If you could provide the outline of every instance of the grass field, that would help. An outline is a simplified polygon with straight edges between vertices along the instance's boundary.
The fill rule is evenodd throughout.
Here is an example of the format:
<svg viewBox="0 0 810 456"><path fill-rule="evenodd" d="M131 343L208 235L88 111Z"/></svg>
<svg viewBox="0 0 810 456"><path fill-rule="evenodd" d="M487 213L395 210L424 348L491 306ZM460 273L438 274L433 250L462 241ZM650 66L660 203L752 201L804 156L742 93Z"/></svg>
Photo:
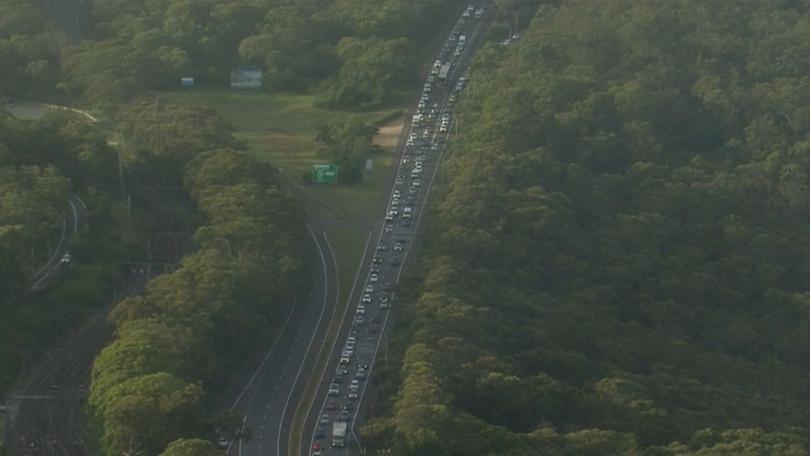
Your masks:
<svg viewBox="0 0 810 456"><path fill-rule="evenodd" d="M306 193L330 206L343 215L342 220L351 224L362 223L381 217L388 182L391 177L393 161L390 150L373 158L374 168L367 172L362 183L351 187L339 186L318 186L307 184L301 176L308 172L313 164L326 162L315 153L312 136L314 125L321 121L355 116L365 121L374 121L404 107L394 106L376 111L359 113L321 109L313 106L314 96L225 90L191 90L167 92L160 94L165 99L197 104L212 107L237 128L237 136L245 141L256 156L280 168L285 178L291 183L301 186ZM330 217L329 213L309 199L308 204L310 216L314 218Z"/></svg>
<svg viewBox="0 0 810 456"><path fill-rule="evenodd" d="M310 220L324 226L333 249L338 271L339 289L337 312L342 315L349 297L371 229L382 217L396 165L394 151L401 125L401 120L390 121L374 141L383 147L383 152L373 157L373 168L365 171L363 182L350 187L339 185L311 185L302 178L314 164L327 163L318 157L313 146L314 125L321 121L356 116L367 122L378 121L396 111L406 111L406 106L392 106L378 111L358 113L320 109L313 106L313 97L304 95L272 94L260 92L243 92L224 90L194 90L163 93L165 99L208 106L217 110L221 116L236 127L238 137L244 140L257 157L280 168L287 185L306 206ZM293 435L301 435L304 414L298 413L293 421ZM310 400L317 385L318 374L305 387L304 400ZM328 358L326 348L317 357L315 372L321 372ZM340 325L338 320L331 325L326 338L330 340L336 337ZM291 452L298 454L297 438L292 440Z"/></svg>

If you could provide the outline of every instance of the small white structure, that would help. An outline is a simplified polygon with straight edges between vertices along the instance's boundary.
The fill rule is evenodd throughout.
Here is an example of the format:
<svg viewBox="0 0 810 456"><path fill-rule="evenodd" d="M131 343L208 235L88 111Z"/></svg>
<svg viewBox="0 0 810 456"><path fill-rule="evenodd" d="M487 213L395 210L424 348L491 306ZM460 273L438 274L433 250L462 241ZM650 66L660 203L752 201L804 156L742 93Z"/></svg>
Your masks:
<svg viewBox="0 0 810 456"><path fill-rule="evenodd" d="M185 77L181 78L181 86L184 87L193 87L194 85L194 78L192 77Z"/></svg>

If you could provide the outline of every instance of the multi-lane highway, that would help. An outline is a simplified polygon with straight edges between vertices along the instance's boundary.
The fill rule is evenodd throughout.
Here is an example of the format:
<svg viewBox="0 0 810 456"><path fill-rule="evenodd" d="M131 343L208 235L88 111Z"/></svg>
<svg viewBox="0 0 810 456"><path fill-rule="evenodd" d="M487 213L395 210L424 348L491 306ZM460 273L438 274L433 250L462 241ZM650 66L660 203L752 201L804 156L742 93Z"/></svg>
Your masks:
<svg viewBox="0 0 810 456"><path fill-rule="evenodd" d="M351 312L344 321L327 367L322 376L315 399L307 412L306 429L301 446L302 455L329 455L358 454L362 444L357 435L357 429L364 419L367 410L364 402L377 355L387 327L402 269L410 253L422 214L447 143L447 137L453 126L453 107L456 97L466 83L466 70L492 4L485 0L478 0L469 4L447 37L427 79L412 119L384 217L369 258L363 259L364 279L353 296Z"/></svg>
<svg viewBox="0 0 810 456"><path fill-rule="evenodd" d="M244 416L244 425L249 431L251 438L231 441L226 451L228 455L255 456L268 454L281 455L286 450L289 427L289 418L297 404L305 380L310 374L317 354L326 334L326 330L336 310L337 288L335 259L329 241L321 227L308 227L313 243L313 292L306 298L294 304L286 317L285 322L274 342L270 345L258 366L246 381L230 408Z"/></svg>

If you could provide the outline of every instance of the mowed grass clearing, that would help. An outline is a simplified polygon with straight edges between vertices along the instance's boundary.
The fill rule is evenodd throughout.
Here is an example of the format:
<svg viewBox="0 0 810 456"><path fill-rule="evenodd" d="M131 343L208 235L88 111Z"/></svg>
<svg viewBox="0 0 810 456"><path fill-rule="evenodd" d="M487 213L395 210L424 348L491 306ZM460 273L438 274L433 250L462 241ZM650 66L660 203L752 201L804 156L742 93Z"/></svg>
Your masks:
<svg viewBox="0 0 810 456"><path fill-rule="evenodd" d="M405 106L393 106L370 112L350 112L324 109L313 106L314 96L308 95L273 94L255 91L193 89L185 91L162 92L160 97L170 100L213 107L225 119L236 127L238 137L244 140L259 159L269 162L281 169L283 175L290 183L300 186L306 193L330 206L343 215L342 221L353 223L364 223L381 217L393 170L392 149L373 157L374 165L372 171L367 170L362 183L350 187L339 185L310 185L301 177L310 172L312 165L327 162L316 153L313 143L314 126L319 122L350 117L356 117L367 122L375 121L398 110L402 110ZM308 198L307 203L311 217L320 218L327 215L322 208L311 207L316 203Z"/></svg>

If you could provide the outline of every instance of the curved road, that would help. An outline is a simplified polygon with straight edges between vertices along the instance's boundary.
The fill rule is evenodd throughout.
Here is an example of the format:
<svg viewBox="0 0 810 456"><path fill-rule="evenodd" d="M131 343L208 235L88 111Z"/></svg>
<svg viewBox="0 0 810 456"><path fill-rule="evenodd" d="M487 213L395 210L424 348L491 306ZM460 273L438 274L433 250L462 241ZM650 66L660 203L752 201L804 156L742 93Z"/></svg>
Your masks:
<svg viewBox="0 0 810 456"><path fill-rule="evenodd" d="M303 382L311 373L312 365L322 343L328 326L333 316L338 295L335 258L330 244L322 227L307 226L314 243L314 256L313 291L308 297L292 306L284 325L276 339L267 350L261 362L241 390L231 408L244 416L244 425L249 429L250 439L233 441L227 450L227 455L253 456L280 455L286 450L289 421L281 418L288 416L297 404Z"/></svg>
<svg viewBox="0 0 810 456"><path fill-rule="evenodd" d="M68 198L67 202L69 208L63 221L63 226L61 236L57 247L45 265L35 272L30 281L32 289L37 290L45 288L50 282L60 271L65 264L61 261L66 252L67 254L69 242L75 234L87 224L86 205L78 196L71 194Z"/></svg>

